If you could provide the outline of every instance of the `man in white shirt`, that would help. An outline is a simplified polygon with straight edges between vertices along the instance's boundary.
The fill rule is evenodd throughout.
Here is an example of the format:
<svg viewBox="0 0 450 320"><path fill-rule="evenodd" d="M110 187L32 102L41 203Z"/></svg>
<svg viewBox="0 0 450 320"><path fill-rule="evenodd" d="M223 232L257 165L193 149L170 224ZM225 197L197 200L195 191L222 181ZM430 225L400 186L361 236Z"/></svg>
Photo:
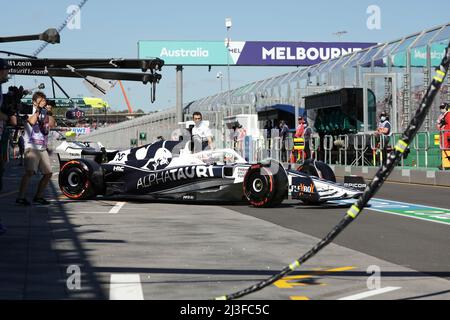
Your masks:
<svg viewBox="0 0 450 320"><path fill-rule="evenodd" d="M192 136L194 144L194 152L198 152L201 144L201 150L210 149L214 149L211 131L206 123L202 121L202 114L199 112L194 112L193 116L193 120L195 124L194 128L192 130Z"/></svg>
<svg viewBox="0 0 450 320"><path fill-rule="evenodd" d="M43 176L39 183L37 191L33 201L40 204L45 205L50 204L47 200L43 198L43 193L51 178L52 174L51 163L47 149L48 139L48 134L56 125L51 106L47 104L46 97L42 92L35 92L32 99L33 105L33 114L29 116L24 126L25 158L25 173L22 178L18 197L15 203L27 206L31 204L25 197L26 191L31 177L36 174L39 168Z"/></svg>

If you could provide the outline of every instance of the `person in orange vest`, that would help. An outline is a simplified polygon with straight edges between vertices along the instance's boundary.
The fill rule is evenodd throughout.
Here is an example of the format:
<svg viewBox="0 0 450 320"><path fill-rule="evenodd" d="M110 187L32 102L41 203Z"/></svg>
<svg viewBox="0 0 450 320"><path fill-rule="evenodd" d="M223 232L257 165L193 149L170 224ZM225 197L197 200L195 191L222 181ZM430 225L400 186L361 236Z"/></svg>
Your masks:
<svg viewBox="0 0 450 320"><path fill-rule="evenodd" d="M296 131L294 137L297 138L303 137L304 133L305 126L304 125L304 121L303 117L300 116L298 119L298 125L296 129Z"/></svg>
<svg viewBox="0 0 450 320"><path fill-rule="evenodd" d="M305 126L305 122L302 116L298 117L298 125L296 129L296 131L294 135L294 139L299 138L304 138ZM291 163L295 163L302 159L303 157L303 151L301 150L296 150L295 147L295 142L294 144L294 148L292 152Z"/></svg>
<svg viewBox="0 0 450 320"><path fill-rule="evenodd" d="M439 117L437 121L437 129L442 132L440 135L441 145L441 149L450 149L450 105L446 103L444 103L440 105L440 113Z"/></svg>

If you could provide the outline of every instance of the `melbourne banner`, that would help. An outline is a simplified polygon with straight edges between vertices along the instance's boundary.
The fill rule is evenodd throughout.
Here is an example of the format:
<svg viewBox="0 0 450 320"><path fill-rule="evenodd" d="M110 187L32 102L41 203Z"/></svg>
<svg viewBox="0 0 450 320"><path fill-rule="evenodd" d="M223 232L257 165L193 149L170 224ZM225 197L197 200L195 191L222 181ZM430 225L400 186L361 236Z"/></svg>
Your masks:
<svg viewBox="0 0 450 320"><path fill-rule="evenodd" d="M244 42L236 41L231 41L227 47L227 43L219 41L138 41L138 53L139 59L148 59L154 57L158 57L165 60L165 65L203 65L210 66L217 65L256 66L309 66L325 60L336 58L371 46L376 45L376 43L332 42L282 42L248 41Z"/></svg>

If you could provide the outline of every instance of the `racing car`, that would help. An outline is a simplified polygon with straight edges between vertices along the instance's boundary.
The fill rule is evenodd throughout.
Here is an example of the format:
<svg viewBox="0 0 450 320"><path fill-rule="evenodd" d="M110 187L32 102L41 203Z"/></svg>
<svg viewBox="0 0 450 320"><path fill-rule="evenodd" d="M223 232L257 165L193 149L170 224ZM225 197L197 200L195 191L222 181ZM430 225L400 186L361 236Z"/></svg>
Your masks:
<svg viewBox="0 0 450 320"><path fill-rule="evenodd" d="M192 152L191 142L175 141L158 141L154 143L121 151L103 151L82 150L81 155L94 156L95 160L83 158L62 162L59 177L59 187L66 197L76 200L92 199L99 195L142 196L158 200L172 200L186 202L194 201L201 202L237 202L246 201L256 207L274 207L280 205L289 195L308 204L318 204L332 200L355 198L362 194L359 190L336 183L336 179L332 169L322 161L308 160L297 170L287 170L278 162L272 159L253 164L249 163L233 149L204 150L199 152Z"/></svg>

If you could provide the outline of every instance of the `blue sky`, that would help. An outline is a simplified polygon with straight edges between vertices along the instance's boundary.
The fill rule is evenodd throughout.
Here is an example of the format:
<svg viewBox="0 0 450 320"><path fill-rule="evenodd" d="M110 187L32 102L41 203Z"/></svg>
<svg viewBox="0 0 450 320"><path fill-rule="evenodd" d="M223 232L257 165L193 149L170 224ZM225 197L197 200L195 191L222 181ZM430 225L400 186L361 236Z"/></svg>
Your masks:
<svg viewBox="0 0 450 320"><path fill-rule="evenodd" d="M137 58L137 41L142 40L222 40L226 37L225 18L232 17L233 27L230 32L231 39L237 41L338 41L335 32L344 30L348 32L340 41L381 42L388 41L450 21L450 1L389 0L332 0L302 1L298 0L272 1L263 0L257 1L232 0L224 1L183 1L179 0L161 1L130 0L124 1L90 0L83 8L81 18L81 30L62 30L60 45L49 45L39 57L68 57L89 58L110 57ZM70 4L78 4L79 0L32 1L1 1L0 35L13 35L38 33L50 27L58 27L67 16L66 9ZM163 78L157 89L157 102L150 104L150 87L140 83L124 82L125 87L134 108L141 108L146 111L161 110L175 105L175 67L165 67L162 72ZM214 67L209 73L207 67L186 67L184 73L184 102L216 93L221 88L215 74L220 71L226 76L226 67ZM252 81L295 70L287 67L231 67L231 87L237 87ZM378 5L381 10L381 30L369 30L365 24L369 16L366 12L369 5ZM89 95L80 80L60 79L59 81L71 96ZM0 44L0 49L30 54L39 47L40 42L27 42L18 44ZM106 98L115 110L127 109L118 86ZM29 88L37 81L46 83L50 89L50 82L45 78L16 77L15 82ZM224 78L224 88L227 82Z"/></svg>

